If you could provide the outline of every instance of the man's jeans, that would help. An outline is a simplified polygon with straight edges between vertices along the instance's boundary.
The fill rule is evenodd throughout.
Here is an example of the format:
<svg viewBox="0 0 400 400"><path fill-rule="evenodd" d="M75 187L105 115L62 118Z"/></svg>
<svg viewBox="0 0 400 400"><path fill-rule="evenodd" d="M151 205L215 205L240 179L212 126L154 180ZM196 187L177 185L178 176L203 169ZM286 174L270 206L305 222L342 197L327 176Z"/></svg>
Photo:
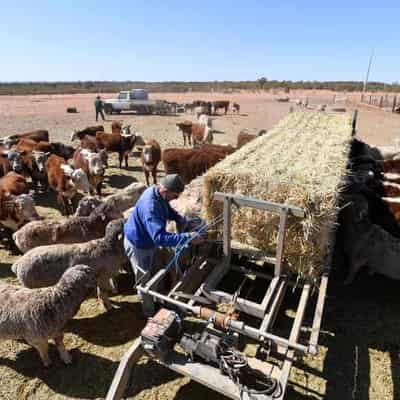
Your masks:
<svg viewBox="0 0 400 400"><path fill-rule="evenodd" d="M125 253L130 260L131 266L135 275L135 286L138 285L144 286L152 277L154 272L154 260L156 249L156 247L147 249L136 248L125 236L124 238L124 245ZM142 309L145 316L149 317L154 315L155 309L153 298L150 295L142 294Z"/></svg>

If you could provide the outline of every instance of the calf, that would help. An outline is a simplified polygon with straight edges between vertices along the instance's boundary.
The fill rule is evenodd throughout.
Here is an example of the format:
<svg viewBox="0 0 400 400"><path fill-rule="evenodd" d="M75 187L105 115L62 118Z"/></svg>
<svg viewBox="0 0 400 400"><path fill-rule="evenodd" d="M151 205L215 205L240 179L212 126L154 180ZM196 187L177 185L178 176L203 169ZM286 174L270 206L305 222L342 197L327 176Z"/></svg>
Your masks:
<svg viewBox="0 0 400 400"><path fill-rule="evenodd" d="M50 152L46 152L34 150L30 155L24 157L24 161L25 167L28 173L31 177L34 190L38 190L40 188L45 191L48 187L48 183L46 167L46 162L51 153Z"/></svg>
<svg viewBox="0 0 400 400"><path fill-rule="evenodd" d="M141 159L143 170L145 177L146 185L149 186L149 176L151 172L153 179L153 183L157 185L157 167L161 159L161 149L159 143L153 139L149 139L146 143L142 150Z"/></svg>
<svg viewBox="0 0 400 400"><path fill-rule="evenodd" d="M6 244L12 253L18 254L18 249L13 241L12 234L28 221L37 220L41 219L36 210L33 198L26 194L15 195L5 191L0 191L0 226L3 227L1 233L2 239L6 239ZM14 189L18 189L17 185Z"/></svg>
<svg viewBox="0 0 400 400"><path fill-rule="evenodd" d="M17 150L8 150L7 153L8 160L10 164L12 170L17 173L21 173L26 172L26 168L24 164L23 157L27 153L24 151L21 152Z"/></svg>
<svg viewBox="0 0 400 400"><path fill-rule="evenodd" d="M8 159L8 154L3 152L4 151L0 151L0 177L5 175L10 171L12 170L11 165Z"/></svg>
<svg viewBox="0 0 400 400"><path fill-rule="evenodd" d="M0 192L0 223L11 231L14 232L26 222L41 219L36 210L32 197L27 194L21 194L17 196L4 192Z"/></svg>
<svg viewBox="0 0 400 400"><path fill-rule="evenodd" d="M21 139L15 147L15 149L21 152L24 151L27 153L34 151L40 151L54 154L64 158L66 160L71 159L75 150L72 146L68 146L60 142L54 142L48 143L50 142L41 141L37 142L31 139L23 138L25 139Z"/></svg>
<svg viewBox="0 0 400 400"><path fill-rule="evenodd" d="M90 193L94 194L95 189L99 196L101 196L101 188L104 177L105 169L104 159L102 158L101 154L92 152L86 149L77 149L74 155L73 159L74 167L77 169L81 168L86 174L88 178L90 187Z"/></svg>
<svg viewBox="0 0 400 400"><path fill-rule="evenodd" d="M20 140L24 138L30 139L38 142L42 141L49 142L49 132L46 130L36 130L28 132L27 132L8 136L9 139L14 139L19 141Z"/></svg>
<svg viewBox="0 0 400 400"><path fill-rule="evenodd" d="M11 194L17 196L21 194L27 194L29 191L29 187L25 177L21 175L14 172L10 172L0 179L0 192L7 195Z"/></svg>
<svg viewBox="0 0 400 400"><path fill-rule="evenodd" d="M204 126L209 126L207 127L212 128L212 122L213 120L209 116L205 114L201 114L198 119L198 121L199 125Z"/></svg>
<svg viewBox="0 0 400 400"><path fill-rule="evenodd" d="M190 121L186 120L185 121L177 123L176 122L176 127L178 131L178 132L182 132L183 139L184 143L184 146L186 146L186 141L188 141L188 145L192 145L191 137L192 135L192 124L194 124Z"/></svg>
<svg viewBox="0 0 400 400"><path fill-rule="evenodd" d="M122 125L122 121L113 121L111 127L111 132L114 133L121 133Z"/></svg>
<svg viewBox="0 0 400 400"><path fill-rule="evenodd" d="M65 145L64 143L58 142L51 142L50 145L50 151L51 153L63 158L67 161L68 160L72 158L75 151L75 149L71 146Z"/></svg>
<svg viewBox="0 0 400 400"><path fill-rule="evenodd" d="M238 135L237 140L237 147L238 149L242 147L249 142L253 140L258 136L254 134L250 134L245 131L241 131Z"/></svg>
<svg viewBox="0 0 400 400"><path fill-rule="evenodd" d="M66 215L73 213L72 199L79 190L85 193L89 193L89 182L86 173L80 168L74 170L70 165L66 164L63 158L55 155L51 155L46 162L46 167L49 185L57 194L57 200L61 208L62 212Z"/></svg>
<svg viewBox="0 0 400 400"><path fill-rule="evenodd" d="M192 124L191 130L193 141L193 146L198 146L205 143L211 143L213 142L213 138L212 131L210 127L194 123L195 124Z"/></svg>
<svg viewBox="0 0 400 400"><path fill-rule="evenodd" d="M28 138L24 138L20 140L19 140L18 144L15 146L15 150L22 152L28 153L33 151L35 150L47 152L50 152L52 148L51 147L50 143L45 141L40 141L38 142L34 140Z"/></svg>
<svg viewBox="0 0 400 400"><path fill-rule="evenodd" d="M74 130L72 134L71 133L70 141L79 140L83 138L83 137L87 135L92 136L96 136L96 132L100 131L104 132L104 127L100 125L98 126L90 126L82 130Z"/></svg>
<svg viewBox="0 0 400 400"><path fill-rule="evenodd" d="M240 106L239 104L234 102L231 107L233 113L235 113L239 114L240 112Z"/></svg>
<svg viewBox="0 0 400 400"><path fill-rule="evenodd" d="M222 100L220 101L215 101L212 103L213 109L213 113L217 114L218 109L223 108L224 110L224 114L226 115L229 108L229 106L230 102L228 101Z"/></svg>
<svg viewBox="0 0 400 400"><path fill-rule="evenodd" d="M246 130L241 131L238 135L237 140L237 147L238 149L244 146L244 145L258 137L263 135L267 133L268 132L264 129L263 129L259 131L257 135L253 134L249 134Z"/></svg>
<svg viewBox="0 0 400 400"><path fill-rule="evenodd" d="M117 152L119 156L119 168L122 168L122 160L125 159L125 167L128 168L128 159L129 155L136 143L139 137L133 134L126 134L97 132L96 137L97 149L104 149L108 152Z"/></svg>

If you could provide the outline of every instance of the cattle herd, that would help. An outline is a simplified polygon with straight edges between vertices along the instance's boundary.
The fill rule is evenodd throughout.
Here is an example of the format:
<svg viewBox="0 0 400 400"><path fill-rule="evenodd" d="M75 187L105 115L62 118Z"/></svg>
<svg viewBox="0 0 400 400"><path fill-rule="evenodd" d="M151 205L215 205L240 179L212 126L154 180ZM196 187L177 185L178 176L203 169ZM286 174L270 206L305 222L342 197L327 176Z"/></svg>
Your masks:
<svg viewBox="0 0 400 400"><path fill-rule="evenodd" d="M98 296L107 310L112 307L107 295L114 289L112 280L127 261L123 248L123 233L124 213L134 205L152 178L156 184L158 163L163 162L165 173L179 173L187 184L235 150L234 146L213 144L213 114L221 110L226 114L230 105L228 101L206 102L198 101L186 106L196 117L195 121L186 120L176 123L176 127L183 137L183 147L161 149L160 145L155 138L146 140L130 125L124 126L120 121L113 121L110 132L105 132L104 126L90 126L72 133L70 139L72 145L52 141L48 130L36 130L0 138L0 231L2 243L15 253L23 254L11 267L23 287L0 283L0 339L24 339L37 349L44 365L50 365L48 353L48 338L54 338L62 361L69 363L71 359L63 344L63 329L65 324L77 311L91 289L97 286ZM105 172L109 166L108 155L117 152L119 168L128 168L129 157L135 148L139 150L145 183L134 183L106 197L101 195ZM50 191L54 192L60 212L68 218L58 220L41 218L36 209L35 200L38 196L47 197ZM237 148L257 136L242 131L238 137ZM232 103L232 112L240 112L240 106L236 103Z"/></svg>
<svg viewBox="0 0 400 400"><path fill-rule="evenodd" d="M78 147L50 141L49 131L41 130L12 135L0 139L0 231L2 240L13 252L24 253L11 267L23 287L0 283L0 339L23 339L37 349L45 367L51 363L48 354L48 338L54 338L61 359L69 364L72 360L63 343L63 330L66 323L77 311L82 302L93 288L97 287L98 296L106 309L110 309L109 293L115 290L112 279L128 261L123 250L123 229L124 217L150 183L150 176L156 184L158 164L163 163L165 173L179 173L186 184L192 181L193 189L191 194L181 196L182 208L199 208L202 183L196 178L225 157L266 131L262 130L256 135L244 130L238 134L236 147L229 145L213 144L213 115L222 109L226 115L230 105L228 101L206 102L198 101L184 105L185 111L192 111L196 121L184 120L176 123L176 128L182 135L182 147L162 149L155 138L146 140L131 127L114 120L110 132L105 132L103 126L91 126L72 133L70 140ZM380 151L353 139L350 157L348 175L342 198L343 202L337 239L350 267L347 282L351 281L362 266L368 265L375 271L400 279L397 262L400 252L400 161L389 155L390 160L385 160ZM135 148L139 150L145 183L133 183L109 196L102 196L102 187L110 153L118 153L119 168L128 168L129 157ZM38 192L46 197L49 190L55 192L60 210L67 218L59 220L41 218L36 210L34 198ZM232 103L232 112L240 113L240 105ZM75 208L77 193L84 195Z"/></svg>

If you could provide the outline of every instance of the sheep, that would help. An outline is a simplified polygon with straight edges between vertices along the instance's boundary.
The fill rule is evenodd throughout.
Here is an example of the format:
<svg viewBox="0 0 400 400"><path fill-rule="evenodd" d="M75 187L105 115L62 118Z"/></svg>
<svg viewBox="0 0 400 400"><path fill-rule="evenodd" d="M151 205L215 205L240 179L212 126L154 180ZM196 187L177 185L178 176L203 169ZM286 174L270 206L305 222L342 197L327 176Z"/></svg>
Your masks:
<svg viewBox="0 0 400 400"><path fill-rule="evenodd" d="M110 205L117 211L122 213L135 205L140 196L146 188L146 185L138 182L134 182L123 189L118 191L115 193L104 198L94 197L86 197L82 198L78 204L75 214L75 216L86 216L90 215L95 208L100 204L104 203Z"/></svg>
<svg viewBox="0 0 400 400"><path fill-rule="evenodd" d="M34 221L25 225L12 235L17 246L23 254L35 247L53 244L65 244L85 242L91 240L103 237L107 225L111 220L123 217L121 213L108 204L101 204L98 208L97 207L89 217L72 217L62 221L50 220Z"/></svg>
<svg viewBox="0 0 400 400"><path fill-rule="evenodd" d="M12 265L12 270L17 276L19 280L25 287L32 288L44 287L56 284L64 272L68 269L77 264L85 264L90 266L96 270L98 291L98 296L107 310L113 308L107 295L111 289L110 281L114 276L118 274L121 265L125 264L128 260L126 257L123 246L123 231L124 219L119 219L110 222L107 226L104 238L92 240L84 243L74 244L59 244L39 247L29 251Z"/></svg>
<svg viewBox="0 0 400 400"><path fill-rule="evenodd" d="M63 273L58 283L54 286L41 289L35 289L23 288L5 283L0 283L0 339L4 340L11 339L23 339L37 350L45 367L48 367L51 363L48 352L48 339L54 339L61 359L66 365L72 362L71 356L65 348L63 341L63 333L65 325L78 311L82 303L96 286L95 270L87 265L75 265Z"/></svg>

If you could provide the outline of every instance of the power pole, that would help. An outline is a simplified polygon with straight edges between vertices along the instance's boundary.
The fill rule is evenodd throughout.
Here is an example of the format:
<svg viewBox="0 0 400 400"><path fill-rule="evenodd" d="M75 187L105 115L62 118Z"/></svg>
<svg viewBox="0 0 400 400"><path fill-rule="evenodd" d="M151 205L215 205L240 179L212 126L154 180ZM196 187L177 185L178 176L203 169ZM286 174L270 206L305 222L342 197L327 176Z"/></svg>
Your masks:
<svg viewBox="0 0 400 400"><path fill-rule="evenodd" d="M370 56L369 61L366 77L364 82L363 91L364 92L366 92L368 80L369 79L369 75L371 66L374 53L374 49L373 49Z"/></svg>

